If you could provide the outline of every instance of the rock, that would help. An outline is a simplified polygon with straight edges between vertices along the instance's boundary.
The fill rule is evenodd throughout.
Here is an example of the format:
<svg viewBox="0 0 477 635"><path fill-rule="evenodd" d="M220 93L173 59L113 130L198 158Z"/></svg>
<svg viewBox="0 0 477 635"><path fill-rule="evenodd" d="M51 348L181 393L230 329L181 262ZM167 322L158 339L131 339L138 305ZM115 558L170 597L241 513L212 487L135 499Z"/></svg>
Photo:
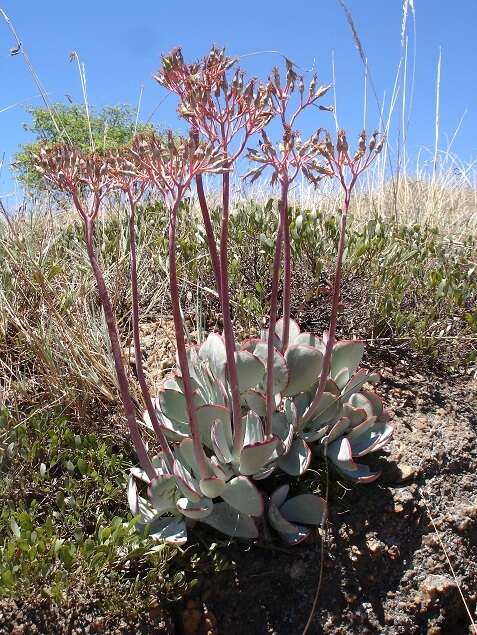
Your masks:
<svg viewBox="0 0 477 635"><path fill-rule="evenodd" d="M433 602L438 599L446 598L458 591L458 588L456 582L448 576L436 574L431 574L425 578L420 587L422 597L429 602Z"/></svg>
<svg viewBox="0 0 477 635"><path fill-rule="evenodd" d="M385 546L383 542L371 536L366 538L366 544L369 551L375 557L383 553Z"/></svg>
<svg viewBox="0 0 477 635"><path fill-rule="evenodd" d="M421 470L414 466L402 462L396 463L387 462L382 466L383 476L383 480L387 483L399 484L413 480L420 474Z"/></svg>

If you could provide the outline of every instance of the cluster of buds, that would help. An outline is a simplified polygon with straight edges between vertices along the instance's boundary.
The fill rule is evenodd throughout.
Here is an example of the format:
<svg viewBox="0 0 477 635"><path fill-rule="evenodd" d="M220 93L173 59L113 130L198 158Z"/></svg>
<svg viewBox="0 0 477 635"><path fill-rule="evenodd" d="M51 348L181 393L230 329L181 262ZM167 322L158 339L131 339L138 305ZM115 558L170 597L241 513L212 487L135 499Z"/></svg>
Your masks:
<svg viewBox="0 0 477 635"><path fill-rule="evenodd" d="M225 55L225 50L214 47L201 62L190 64L185 63L180 49L175 49L168 55L162 57L162 68L155 78L159 83L179 97L180 101L178 113L191 124L192 129L201 133L212 142L227 146L235 135L242 130L248 136L260 130L269 123L273 115L267 86L261 85L253 78L246 82L244 71L237 67L231 72L238 60Z"/></svg>
<svg viewBox="0 0 477 635"><path fill-rule="evenodd" d="M32 154L33 164L38 172L59 191L70 193L75 200L75 204L83 215L94 217L98 212L100 202L114 187L114 180L112 175L109 157L95 153L91 154L86 154L68 144L59 144L51 146L42 146L37 154ZM79 204L79 195L86 196L91 194L92 202L90 207Z"/></svg>
<svg viewBox="0 0 477 635"><path fill-rule="evenodd" d="M294 131L289 126L285 126L282 141L277 148L273 145L265 131L261 133L262 137L259 141L259 149L249 148L247 156L249 160L262 165L252 168L243 178L250 178L252 182L259 178L266 167L271 167L273 170L271 180L272 185L287 178L291 183L300 170L316 187L322 178L333 176L334 172L328 165L321 160L321 153L316 143L317 139L315 135L303 142L298 132Z"/></svg>
<svg viewBox="0 0 477 635"><path fill-rule="evenodd" d="M192 136L186 137L177 137L170 130L166 135L160 136L154 133L148 133L136 136L132 144L131 155L133 159L135 173L142 182L155 187L165 196L175 199L178 193L183 193L189 186L194 177L205 172L210 173L223 173L225 169L223 155L219 148L210 143L205 144L199 143Z"/></svg>
<svg viewBox="0 0 477 635"><path fill-rule="evenodd" d="M373 131L368 143L366 131L362 131L359 137L356 151L351 156L345 130L338 130L336 144L333 144L330 136L327 132L323 140L320 137L321 130L315 136L315 144L319 153L326 161L333 174L341 178L343 174L343 169L348 168L351 174L352 178L356 179L363 171L367 169L381 151L384 145L385 137L379 134L377 130Z"/></svg>
<svg viewBox="0 0 477 635"><path fill-rule="evenodd" d="M317 135L303 142L300 135L294 126L298 117L306 108L313 106L326 110L331 110L326 106L317 105L317 101L325 95L331 88L330 84L318 85L317 75L314 73L306 92L304 78L295 71L295 66L291 60L285 59L286 70L284 82L277 67L273 69L268 81L267 90L273 112L281 121L283 130L281 141L275 146L270 140L266 132L262 130L258 149L248 149L248 159L261 165L250 170L245 176L253 182L261 176L266 167L272 167L271 183L291 183L300 171L311 181L316 185L322 178L333 175L329 167L318 160L321 156L317 146ZM297 90L299 94L298 103L295 98L292 102L293 95ZM290 112L292 103L295 109Z"/></svg>
<svg viewBox="0 0 477 635"><path fill-rule="evenodd" d="M32 155L32 157L36 171L59 191L65 192L70 191L73 186L79 183L80 179L84 177L84 157L79 150L71 146L63 145L48 146L42 145L38 153Z"/></svg>
<svg viewBox="0 0 477 635"><path fill-rule="evenodd" d="M274 110L279 114L284 114L290 98L292 94L298 90L299 96L299 105L297 111L291 118L293 123L301 110L316 103L321 98L330 90L332 84L318 85L318 78L316 73L314 73L306 91L304 77L296 72L294 63L285 57L286 74L285 72L285 82L283 83L278 67L274 67L268 81L268 92L272 100L274 106ZM329 111L334 109L331 106L318 105L318 109Z"/></svg>

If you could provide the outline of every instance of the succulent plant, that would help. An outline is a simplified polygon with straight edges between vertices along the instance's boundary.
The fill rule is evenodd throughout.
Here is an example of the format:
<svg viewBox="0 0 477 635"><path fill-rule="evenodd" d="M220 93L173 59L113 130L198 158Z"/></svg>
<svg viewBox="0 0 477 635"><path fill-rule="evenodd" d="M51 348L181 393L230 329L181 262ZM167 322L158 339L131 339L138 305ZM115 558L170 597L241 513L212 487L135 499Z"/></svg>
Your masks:
<svg viewBox="0 0 477 635"><path fill-rule="evenodd" d="M257 535L256 518L262 517L267 507L266 520L287 543L296 544L311 532L301 525L322 523L325 501L311 493L286 500L289 486L282 486L271 497L266 507L259 483L274 473L300 476L307 470L313 455L327 457L342 477L359 482L369 482L380 476L366 465L355 463L353 459L382 448L391 439L392 429L377 393L362 389L364 385L377 382L378 376L357 369L364 351L363 343L355 340L338 342L333 347L330 374L317 408L308 421L305 416L312 403L322 373L325 342L311 333L303 333L292 319L289 325L289 345L282 355L283 320L279 320L275 328L273 374L274 409L270 435L265 433L267 370L267 332L262 333L262 338L246 340L236 352L241 401L241 438L234 444L233 423L225 348L222 336L212 332L200 347L189 347L187 358L194 391L194 403L202 442L207 459L208 477L202 479L194 451L180 369L164 381L154 402L158 419L166 436L174 446L174 463L172 473L168 472L162 457L156 457L157 477L150 481L142 470L133 469L130 490L130 504L133 513L140 512L144 522L149 522L153 536L176 541L179 527L185 532L186 521L201 521L224 533L241 538L252 538ZM135 477L148 483L149 504L140 497L133 483ZM152 429L148 411L143 420Z"/></svg>
<svg viewBox="0 0 477 635"><path fill-rule="evenodd" d="M314 75L307 90L293 63L287 59L284 80L275 68L266 84L244 80L244 74L222 50L214 48L202 61L186 65L178 48L165 57L157 80L180 98L179 113L190 125L190 134L182 139L171 133L138 135L129 148L114 153L86 155L66 145L42 149L33 158L39 172L59 190L69 193L82 220L87 250L105 316L118 383L131 438L141 466L132 469L127 493L131 511L155 538L182 544L187 538L187 527L198 521L236 538L252 539L258 536L257 520L264 521L289 544L298 543L326 518L326 502L312 493L289 497L289 484L282 485L269 497L260 491L268 478L276 484L304 474L313 456L329 460L343 478L368 483L380 474L353 460L384 447L392 435L392 426L378 396L365 388L378 378L358 368L365 348L361 341L336 341L336 325L339 302L347 216L352 190L360 173L370 165L383 145L374 132L367 146L365 133L360 134L357 153L350 157L345 131L339 130L335 145L322 129L304 142L295 126L298 116L328 92L330 85L318 86ZM228 259L230 203L230 173L250 138L259 131L262 138L258 149L248 149L249 159L260 165L247 173L253 180L267 168L272 170L272 184L280 184L279 221L273 260L269 325L259 336L237 344L231 316ZM344 191L329 327L322 337L301 331L291 316L291 261L288 198L289 187L300 172L317 187L322 179L336 177ZM136 252L135 220L139 200L150 188L159 194L168 209L169 286L177 354L176 371L164 380L155 398L150 394L142 364L139 331L140 305ZM133 336L138 380L146 408L142 421L157 438L160 452L151 458L140 428L121 349L119 333L108 288L92 240L100 208L111 192L124 197L129 229ZM195 182L223 319L224 334L210 333L199 346L186 347L177 268L177 220L183 198ZM215 236L201 178L205 173L220 174L222 181L222 212L219 241ZM264 128L276 116L282 127L281 143L273 144ZM283 315L279 320L278 289L283 259Z"/></svg>

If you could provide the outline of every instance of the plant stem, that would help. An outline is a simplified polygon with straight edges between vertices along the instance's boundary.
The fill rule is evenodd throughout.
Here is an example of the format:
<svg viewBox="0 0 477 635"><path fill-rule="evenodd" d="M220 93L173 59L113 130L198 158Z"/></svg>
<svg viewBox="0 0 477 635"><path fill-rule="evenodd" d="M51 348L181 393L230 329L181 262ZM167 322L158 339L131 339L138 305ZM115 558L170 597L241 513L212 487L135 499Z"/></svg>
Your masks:
<svg viewBox="0 0 477 635"><path fill-rule="evenodd" d="M126 416L131 438L140 463L149 478L153 480L157 475L146 449L138 427L134 405L130 392L128 380L122 359L121 349L116 321L114 316L111 302L102 271L97 259L93 243L93 221L88 218L85 222L85 238L87 251L96 282L100 299L104 312L113 356L120 394Z"/></svg>
<svg viewBox="0 0 477 635"><path fill-rule="evenodd" d="M289 337L290 310L291 300L291 250L288 211L288 190L289 186L288 175L285 176L286 180L282 183L281 194L281 208L280 212L282 216L281 221L283 229L284 257L283 297L283 319L284 321L282 339L282 353L284 354L288 347Z"/></svg>
<svg viewBox="0 0 477 635"><path fill-rule="evenodd" d="M196 411L194 405L194 393L192 387L187 357L185 341L183 330L180 303L180 298L177 274L176 243L176 225L177 213L181 198L180 192L170 212L169 231L169 276L171 299L177 351L183 384L186 405L190 426L195 458L197 462L201 479L205 479L209 477L209 472L199 430Z"/></svg>
<svg viewBox="0 0 477 635"><path fill-rule="evenodd" d="M135 356L135 361L138 380L145 404L155 433L163 453L168 470L172 474L174 458L170 447L158 420L155 408L153 404L144 371L141 351L139 327L139 296L137 274L136 229L135 231L136 202L130 192L128 192L129 204L129 213L128 224L130 243L130 270L132 298L132 326Z"/></svg>
<svg viewBox="0 0 477 635"><path fill-rule="evenodd" d="M299 423L301 429L312 418L316 411L324 391L330 373L332 352L335 341L338 309L339 304L342 275L342 267L345 244L347 213L349 209L351 191L354 184L354 180L351 185L345 189L345 199L340 221L339 239L335 265L335 274L333 287L332 304L330 320L328 332L328 338L323 359L323 366L317 391L312 402Z"/></svg>
<svg viewBox="0 0 477 635"><path fill-rule="evenodd" d="M214 235L213 228L204 191L202 175L198 174L196 177L196 184L199 203L203 219L213 270L220 302L222 306L221 280L221 275L220 260Z"/></svg>
<svg viewBox="0 0 477 635"><path fill-rule="evenodd" d="M272 420L274 405L273 382L273 363L275 350L274 343L275 333L278 311L278 289L283 238L284 228L284 221L286 210L284 215L283 209L286 201L282 196L280 202L279 225L276 240L276 244L273 263L272 274L270 317L268 330L267 353L267 371L266 394L266 412L267 410L265 434L271 434L272 426Z"/></svg>
<svg viewBox="0 0 477 635"><path fill-rule="evenodd" d="M230 191L230 177L229 172L225 172L222 178L223 192L223 213L221 226L220 245L220 263L222 307L224 334L227 362L231 393L233 421L233 448L235 452L239 452L242 441L242 426L241 417L240 394L237 370L235 359L235 346L233 329L230 311L230 294L228 274L228 239L229 217Z"/></svg>

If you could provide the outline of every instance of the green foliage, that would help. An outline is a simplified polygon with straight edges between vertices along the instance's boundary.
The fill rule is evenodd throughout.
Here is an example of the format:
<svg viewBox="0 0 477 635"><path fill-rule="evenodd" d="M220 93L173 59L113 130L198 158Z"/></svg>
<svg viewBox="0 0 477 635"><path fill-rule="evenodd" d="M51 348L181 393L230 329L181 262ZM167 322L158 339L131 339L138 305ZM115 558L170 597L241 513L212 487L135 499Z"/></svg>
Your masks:
<svg viewBox="0 0 477 635"><path fill-rule="evenodd" d="M139 596L146 602L150 594L173 600L190 591L201 572L222 570L228 565L214 547L208 552L195 548L186 553L168 545L159 545L147 536L139 534L125 504L126 471L132 460L129 448L97 433L76 433L64 417L48 416L35 416L22 423L16 422L3 412L0 418L0 484L2 500L0 515L0 595L16 597L39 591L59 602L64 593L81 584L104 596L103 603L128 606L132 595Z"/></svg>
<svg viewBox="0 0 477 635"><path fill-rule="evenodd" d="M31 143L27 144L16 154L13 165L21 182L30 187L40 187L41 181L37 171L33 169L31 159L31 152L36 150L41 142L55 143L60 142L69 142L86 152L92 151L91 138L95 149L100 152L106 150L126 146L131 140L135 130L135 110L126 105L108 106L97 112L90 110L89 122L84 106L75 104L67 106L63 104L53 104L51 111L44 107L32 107L27 109L32 119L31 123L24 125L25 130L33 134L36 140ZM143 132L154 129L151 125L138 123L136 132Z"/></svg>

